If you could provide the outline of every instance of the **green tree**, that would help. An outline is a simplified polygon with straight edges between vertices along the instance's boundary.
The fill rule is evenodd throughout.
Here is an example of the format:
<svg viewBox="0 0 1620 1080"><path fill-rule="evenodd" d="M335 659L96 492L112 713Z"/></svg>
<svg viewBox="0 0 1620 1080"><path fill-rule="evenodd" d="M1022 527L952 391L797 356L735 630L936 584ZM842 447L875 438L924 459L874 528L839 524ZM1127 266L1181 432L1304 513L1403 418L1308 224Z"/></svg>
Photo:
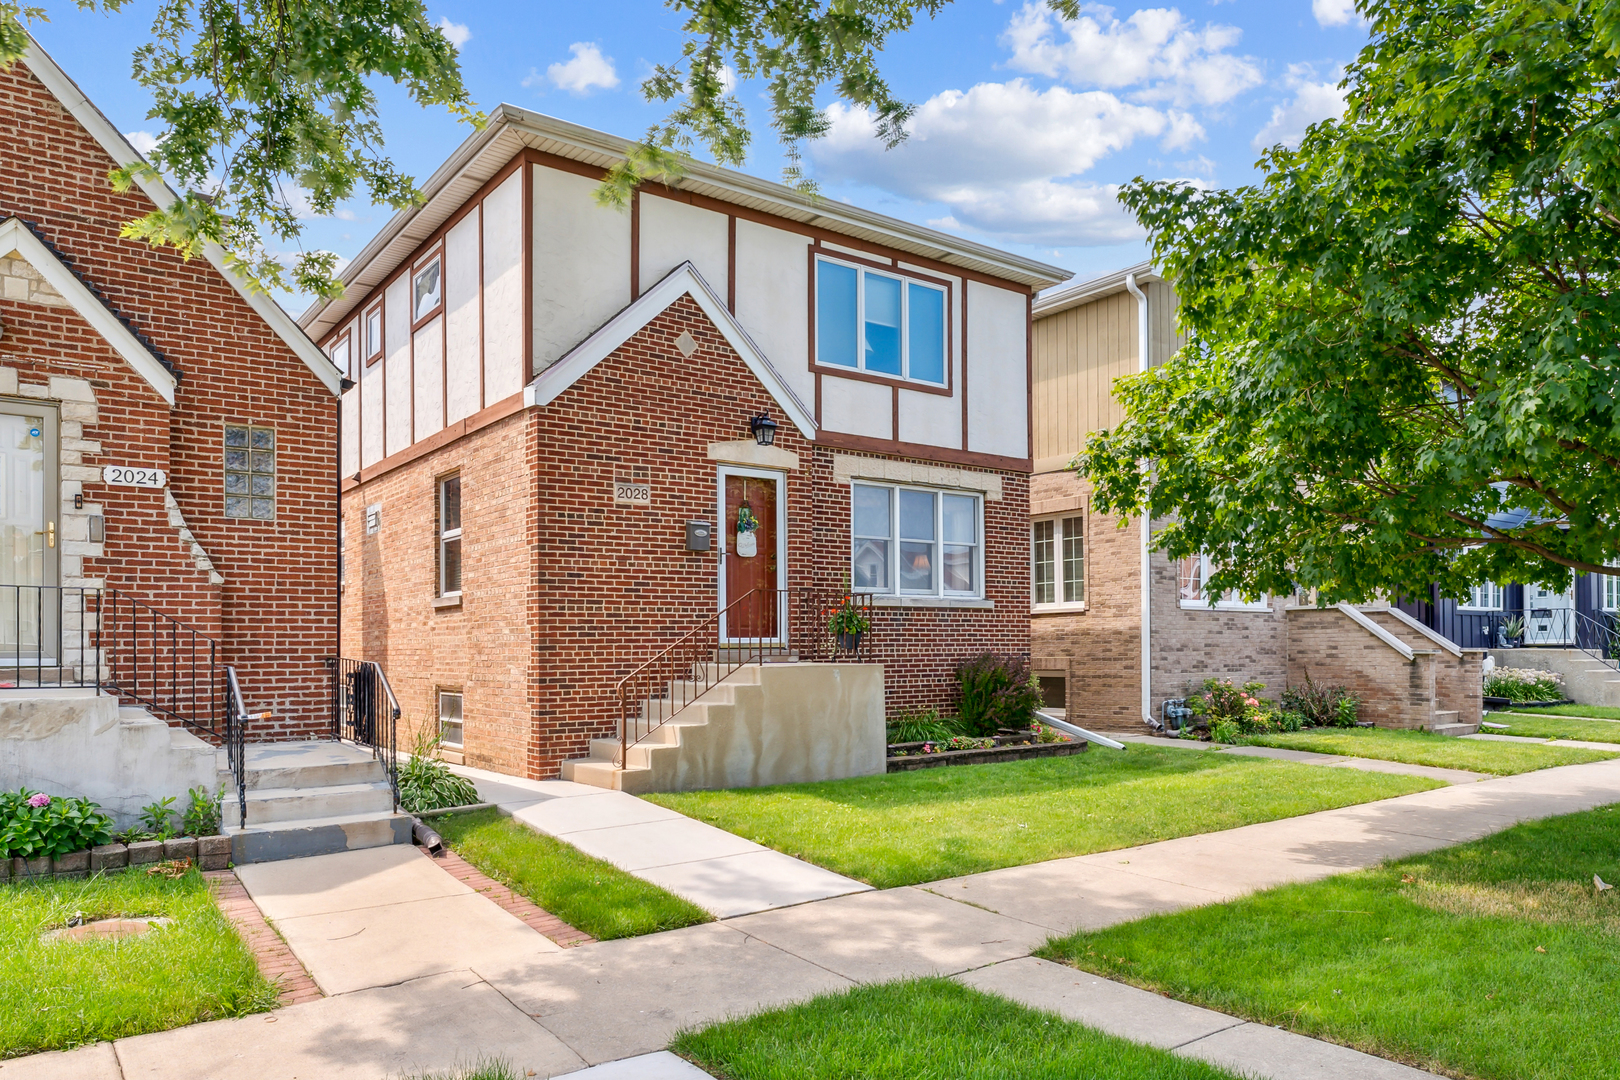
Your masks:
<svg viewBox="0 0 1620 1080"><path fill-rule="evenodd" d="M1570 570L1598 571L1620 553L1620 7L1612 0L1363 0L1372 39L1346 74L1346 116L1313 126L1297 148L1266 151L1261 183L1226 191L1138 179L1121 196L1148 230L1159 267L1176 284L1190 344L1167 364L1115 384L1127 419L1090 440L1075 465L1095 483L1097 506L1109 512L1172 518L1155 542L1173 558L1204 552L1219 565L1210 587L1253 594L1316 587L1330 600L1366 600L1380 592L1422 594L1433 581L1454 598L1481 580L1568 583Z"/></svg>
<svg viewBox="0 0 1620 1080"><path fill-rule="evenodd" d="M304 251L286 264L266 246L297 246L306 216L326 214L361 190L374 202L401 209L420 198L414 182L386 156L371 80L383 77L405 87L417 104L442 107L473 126L484 122L462 82L456 49L427 16L424 0L161 0L148 35L134 50L134 76L153 95L159 142L148 156L151 170L170 178L182 193L177 201L127 224L124 233L195 255L208 243L219 243L234 266L261 287L331 294L339 289L331 252ZM605 204L621 204L638 182L678 177L695 141L723 165L742 165L751 142L745 110L730 89L736 79L763 80L770 94L770 123L787 149L786 180L810 188L799 169L799 147L828 129L816 95L829 84L843 101L875 111L879 136L890 147L901 141L914 107L894 96L878 70L877 57L890 35L910 28L919 14L932 18L948 0L729 0L667 0L668 7L684 15L682 59L656 68L641 88L648 99L677 104L605 181L597 196ZM27 51L26 23L46 18L45 8L0 0L0 67L8 66ZM131 0L75 0L81 8L117 14ZM111 181L125 189L137 178L132 170L118 170Z"/></svg>

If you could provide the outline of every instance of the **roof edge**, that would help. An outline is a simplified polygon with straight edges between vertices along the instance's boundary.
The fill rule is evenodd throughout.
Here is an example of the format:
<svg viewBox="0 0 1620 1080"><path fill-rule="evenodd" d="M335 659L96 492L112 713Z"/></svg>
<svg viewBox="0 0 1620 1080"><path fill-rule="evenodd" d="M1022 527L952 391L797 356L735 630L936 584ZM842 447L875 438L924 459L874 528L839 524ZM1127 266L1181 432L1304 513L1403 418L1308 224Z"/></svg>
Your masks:
<svg viewBox="0 0 1620 1080"><path fill-rule="evenodd" d="M1032 314L1037 318L1057 313L1105 297L1114 293L1127 291L1126 278L1134 275L1138 282L1164 282L1164 278L1158 274L1150 260L1049 292L1035 300Z"/></svg>

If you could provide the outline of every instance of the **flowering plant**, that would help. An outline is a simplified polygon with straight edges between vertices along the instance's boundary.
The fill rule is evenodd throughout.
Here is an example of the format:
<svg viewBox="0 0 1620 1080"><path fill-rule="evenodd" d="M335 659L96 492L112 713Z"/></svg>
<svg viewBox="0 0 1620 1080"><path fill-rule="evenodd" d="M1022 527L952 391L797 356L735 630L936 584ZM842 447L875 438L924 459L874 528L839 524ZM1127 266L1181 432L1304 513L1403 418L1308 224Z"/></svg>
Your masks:
<svg viewBox="0 0 1620 1080"><path fill-rule="evenodd" d="M20 789L15 792L0 792L0 857L17 857L27 859L65 854L111 842L113 822L95 803L87 799L65 799Z"/></svg>
<svg viewBox="0 0 1620 1080"><path fill-rule="evenodd" d="M761 526L748 503L744 503L739 506L737 516L737 532L742 533L755 531Z"/></svg>

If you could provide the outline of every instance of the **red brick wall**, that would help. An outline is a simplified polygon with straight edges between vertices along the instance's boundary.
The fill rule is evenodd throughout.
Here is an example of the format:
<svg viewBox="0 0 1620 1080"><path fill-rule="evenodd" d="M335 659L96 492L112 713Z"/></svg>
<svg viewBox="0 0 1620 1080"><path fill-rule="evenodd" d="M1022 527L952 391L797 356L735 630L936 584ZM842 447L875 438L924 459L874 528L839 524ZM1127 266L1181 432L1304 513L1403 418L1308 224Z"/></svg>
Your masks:
<svg viewBox="0 0 1620 1080"><path fill-rule="evenodd" d="M82 468L112 464L155 465L170 471L170 488L189 526L225 581L216 590L196 568L163 509L162 493L110 488L84 477L85 500L105 505L107 540L101 555L85 554L84 576L127 591L164 612L220 634L225 661L236 664L249 710L275 714L250 730L255 739L309 734L325 730L327 693L321 659L337 645L335 562L337 406L334 396L210 264L119 237L119 226L152 208L140 192L115 193L106 179L113 160L19 62L0 74L0 130L7 132L8 152L0 161L0 217L15 215L33 224L112 307L182 372L173 411L70 310L12 301L0 305L8 330L0 345L1 364L19 368L22 382L44 383L51 373L89 380L96 399L96 424L84 428L83 439L100 442L99 452L82 451ZM273 425L278 439L277 520L268 524L223 518L222 425L228 422Z"/></svg>
<svg viewBox="0 0 1620 1080"><path fill-rule="evenodd" d="M426 706L434 686L465 685L467 763L521 772L513 746L523 738L528 776L555 776L563 760L588 754L589 740L616 732L615 683L716 611L717 557L684 550L686 521L716 519L716 463L706 453L710 443L748 438L747 418L766 410L781 423L775 445L800 456L786 483L788 585L843 588L849 552L849 486L833 481L833 451L809 445L691 298L683 297L548 405L490 425L346 493L348 574L344 647L384 663L407 711ZM995 610L880 609L874 617L873 656L885 664L889 710L950 702L954 663L983 649L1028 653L1027 476L1001 473L1002 499L986 501L988 596ZM467 566L460 612L434 610L434 479L460 468ZM627 474L650 482L654 500L647 510L613 505L612 481ZM382 504L382 532L375 538L364 537L364 507ZM699 345L689 360L673 344L684 329ZM519 668L528 662L527 719L519 699ZM477 559L512 567L475 576Z"/></svg>

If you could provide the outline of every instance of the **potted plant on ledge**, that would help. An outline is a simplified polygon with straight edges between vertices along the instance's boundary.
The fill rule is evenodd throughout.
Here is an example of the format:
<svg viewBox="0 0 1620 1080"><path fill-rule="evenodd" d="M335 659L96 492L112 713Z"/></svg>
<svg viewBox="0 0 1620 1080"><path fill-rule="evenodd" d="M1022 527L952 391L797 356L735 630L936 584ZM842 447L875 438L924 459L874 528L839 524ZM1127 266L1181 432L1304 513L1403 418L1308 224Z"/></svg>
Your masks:
<svg viewBox="0 0 1620 1080"><path fill-rule="evenodd" d="M852 598L846 595L841 605L831 616L828 623L828 630L836 639L838 652L858 652L864 634L870 629L870 620L867 614L855 605Z"/></svg>

